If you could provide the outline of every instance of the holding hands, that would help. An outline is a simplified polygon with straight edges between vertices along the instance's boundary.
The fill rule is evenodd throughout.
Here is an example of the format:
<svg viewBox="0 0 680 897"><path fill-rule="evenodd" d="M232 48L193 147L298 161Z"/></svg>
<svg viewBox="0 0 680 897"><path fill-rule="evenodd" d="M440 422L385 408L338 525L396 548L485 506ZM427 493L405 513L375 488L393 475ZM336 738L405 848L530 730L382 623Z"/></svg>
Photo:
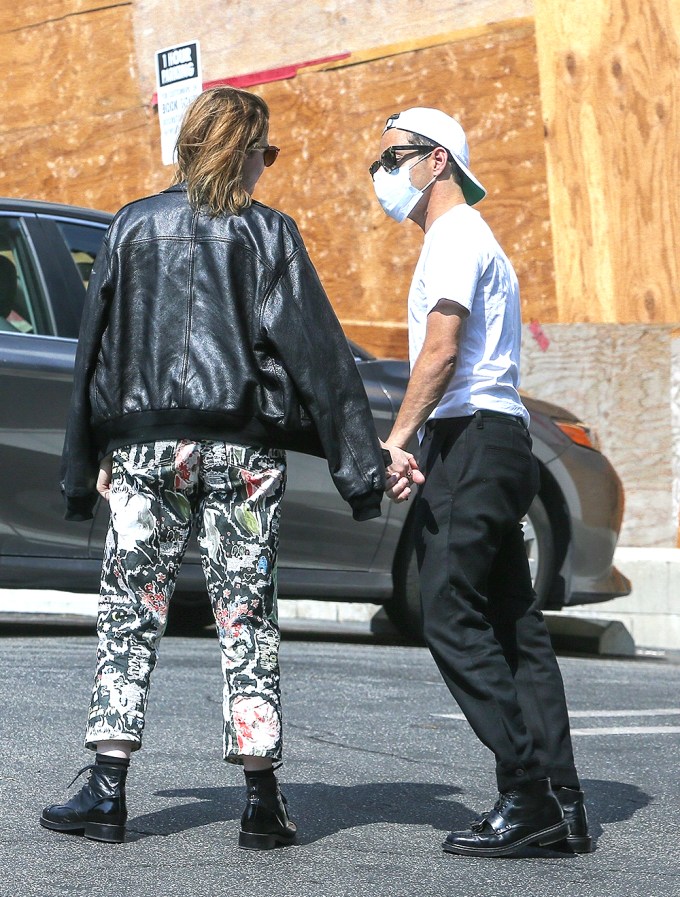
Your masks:
<svg viewBox="0 0 680 897"><path fill-rule="evenodd" d="M386 495L396 503L408 500L414 484L419 485L425 482L425 477L418 467L417 461L413 455L395 444L380 442L383 450L389 452L392 461L386 465Z"/></svg>

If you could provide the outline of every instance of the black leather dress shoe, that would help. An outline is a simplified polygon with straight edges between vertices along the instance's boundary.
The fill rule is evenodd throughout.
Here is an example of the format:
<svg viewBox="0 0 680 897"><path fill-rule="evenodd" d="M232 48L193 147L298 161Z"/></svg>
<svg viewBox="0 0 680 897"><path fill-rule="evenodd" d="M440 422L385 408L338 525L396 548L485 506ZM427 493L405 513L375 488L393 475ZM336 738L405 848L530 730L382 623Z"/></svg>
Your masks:
<svg viewBox="0 0 680 897"><path fill-rule="evenodd" d="M120 765L108 765L98 762L94 765L85 767L80 771L71 784L85 771L91 770L88 782L78 793L65 804L46 807L43 811L39 821L42 826L55 831L82 834L89 839L112 843L120 843L124 841L127 816L125 788L127 768Z"/></svg>
<svg viewBox="0 0 680 897"><path fill-rule="evenodd" d="M247 788L247 803L242 817L238 843L240 848L259 850L266 850L293 844L295 840L297 831L296 825L288 817L285 798L281 793L278 783L273 771L245 772Z"/></svg>
<svg viewBox="0 0 680 897"><path fill-rule="evenodd" d="M580 790L563 787L556 789L555 794L562 807L564 815L569 827L569 833L566 838L551 845L552 849L573 853L589 853L593 851L593 842L588 829L587 815L584 803L584 793Z"/></svg>
<svg viewBox="0 0 680 897"><path fill-rule="evenodd" d="M511 855L531 845L547 845L565 838L570 832L560 803L551 789L548 778L534 781L500 794L494 809L485 815L467 831L450 833L442 845L446 852L470 856L498 857Z"/></svg>

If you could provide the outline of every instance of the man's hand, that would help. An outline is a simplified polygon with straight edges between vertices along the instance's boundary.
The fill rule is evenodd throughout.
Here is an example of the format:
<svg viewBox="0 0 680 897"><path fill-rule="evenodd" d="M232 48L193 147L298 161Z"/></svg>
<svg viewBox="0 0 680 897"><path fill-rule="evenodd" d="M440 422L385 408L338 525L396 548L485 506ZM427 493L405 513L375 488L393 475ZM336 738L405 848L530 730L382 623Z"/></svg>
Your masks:
<svg viewBox="0 0 680 897"><path fill-rule="evenodd" d="M100 462L100 467L98 475L96 488L98 493L107 501L109 501L112 472L112 458L110 454Z"/></svg>
<svg viewBox="0 0 680 897"><path fill-rule="evenodd" d="M381 442L381 446L390 453L392 461L386 468L387 479L386 484L386 495L396 503L408 500L414 484L422 484L426 479L419 469L415 456L396 445Z"/></svg>

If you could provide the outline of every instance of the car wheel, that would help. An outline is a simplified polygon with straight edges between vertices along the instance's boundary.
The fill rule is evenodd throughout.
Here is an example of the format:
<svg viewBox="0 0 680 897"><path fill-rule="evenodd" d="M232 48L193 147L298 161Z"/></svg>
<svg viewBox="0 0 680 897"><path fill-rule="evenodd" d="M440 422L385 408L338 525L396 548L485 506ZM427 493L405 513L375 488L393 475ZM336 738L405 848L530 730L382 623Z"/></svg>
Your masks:
<svg viewBox="0 0 680 897"><path fill-rule="evenodd" d="M393 578L394 590L392 598L385 604L385 611L391 621L405 638L423 643L422 618L419 581L414 541L413 513L407 517L398 545L393 568Z"/></svg>
<svg viewBox="0 0 680 897"><path fill-rule="evenodd" d="M406 638L422 641L422 619L419 582L414 542L413 519L411 514L405 524L399 544L393 572L394 594L391 600L385 604L385 611L392 622ZM541 499L536 496L527 514L521 521L533 585L540 607L545 607L554 575L554 542L549 517Z"/></svg>
<svg viewBox="0 0 680 897"><path fill-rule="evenodd" d="M524 542L529 564L533 587L538 599L539 606L545 608L555 573L554 569L555 549L551 525L545 506L537 496L532 503L527 514L521 522L524 533Z"/></svg>

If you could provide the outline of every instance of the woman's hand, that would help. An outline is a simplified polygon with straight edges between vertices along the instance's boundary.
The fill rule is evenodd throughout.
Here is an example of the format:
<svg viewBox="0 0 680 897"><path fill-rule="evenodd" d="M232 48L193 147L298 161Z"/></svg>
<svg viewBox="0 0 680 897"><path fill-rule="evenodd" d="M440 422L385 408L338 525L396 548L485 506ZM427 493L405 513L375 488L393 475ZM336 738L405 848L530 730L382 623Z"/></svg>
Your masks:
<svg viewBox="0 0 680 897"><path fill-rule="evenodd" d="M108 455L101 461L98 475L96 488L98 493L107 501L109 501L111 480L112 476L112 456Z"/></svg>
<svg viewBox="0 0 680 897"><path fill-rule="evenodd" d="M425 477L419 469L417 462L414 456L397 445L381 442L381 447L390 453L392 460L386 469L386 495L396 503L408 500L414 484L418 485L424 483Z"/></svg>

